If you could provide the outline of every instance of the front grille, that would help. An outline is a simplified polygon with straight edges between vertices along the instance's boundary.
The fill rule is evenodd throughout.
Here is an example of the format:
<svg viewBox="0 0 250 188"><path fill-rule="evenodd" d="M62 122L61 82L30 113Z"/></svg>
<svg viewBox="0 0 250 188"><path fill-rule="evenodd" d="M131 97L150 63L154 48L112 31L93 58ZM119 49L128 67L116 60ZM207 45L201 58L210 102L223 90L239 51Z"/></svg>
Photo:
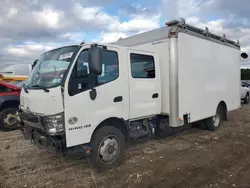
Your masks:
<svg viewBox="0 0 250 188"><path fill-rule="evenodd" d="M38 117L36 116L26 116L26 118L25 119L30 122L33 123L38 123L39 121Z"/></svg>
<svg viewBox="0 0 250 188"><path fill-rule="evenodd" d="M34 127L38 129L45 130L45 127L43 123L44 119L43 117L34 115L30 113L29 114L25 113L22 113L21 117L22 117L24 123L29 126Z"/></svg>
<svg viewBox="0 0 250 188"><path fill-rule="evenodd" d="M31 114L28 114L24 113L23 116L23 118L27 121L34 123L44 122L43 121L44 118L43 117Z"/></svg>

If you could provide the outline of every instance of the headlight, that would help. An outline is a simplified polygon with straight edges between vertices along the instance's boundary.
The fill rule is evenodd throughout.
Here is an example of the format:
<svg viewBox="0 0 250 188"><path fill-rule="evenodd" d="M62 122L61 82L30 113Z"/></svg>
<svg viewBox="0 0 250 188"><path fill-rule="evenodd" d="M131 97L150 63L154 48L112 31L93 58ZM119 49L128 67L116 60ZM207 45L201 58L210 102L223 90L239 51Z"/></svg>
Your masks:
<svg viewBox="0 0 250 188"><path fill-rule="evenodd" d="M50 134L56 134L64 131L65 130L64 119L64 114L63 112L55 115L48 116L45 116L44 121L46 128L47 132Z"/></svg>

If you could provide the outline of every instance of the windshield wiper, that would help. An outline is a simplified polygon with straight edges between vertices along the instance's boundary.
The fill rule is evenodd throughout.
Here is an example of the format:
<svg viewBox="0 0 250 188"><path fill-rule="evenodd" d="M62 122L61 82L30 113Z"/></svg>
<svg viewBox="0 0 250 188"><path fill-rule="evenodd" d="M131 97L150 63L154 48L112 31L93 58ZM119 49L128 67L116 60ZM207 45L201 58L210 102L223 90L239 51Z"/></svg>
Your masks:
<svg viewBox="0 0 250 188"><path fill-rule="evenodd" d="M28 89L31 89L26 85L24 85L23 88L26 93L28 93Z"/></svg>
<svg viewBox="0 0 250 188"><path fill-rule="evenodd" d="M38 88L42 89L46 92L47 92L51 91L46 88L40 85L36 84L31 87L32 88Z"/></svg>

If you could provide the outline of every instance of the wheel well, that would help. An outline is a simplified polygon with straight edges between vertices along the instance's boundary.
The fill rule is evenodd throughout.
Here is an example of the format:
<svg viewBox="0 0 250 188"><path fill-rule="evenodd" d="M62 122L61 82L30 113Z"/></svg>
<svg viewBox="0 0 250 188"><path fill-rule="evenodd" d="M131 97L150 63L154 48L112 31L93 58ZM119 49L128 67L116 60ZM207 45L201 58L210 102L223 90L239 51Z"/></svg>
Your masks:
<svg viewBox="0 0 250 188"><path fill-rule="evenodd" d="M19 101L13 100L9 101L5 101L2 105L1 108L1 110L12 107L18 108L19 104Z"/></svg>
<svg viewBox="0 0 250 188"><path fill-rule="evenodd" d="M99 128L109 125L107 126L112 126L117 128L122 131L122 132L124 135L126 139L127 142L129 138L129 132L127 124L125 120L113 117L111 118L109 118L100 123L95 130L92 135L93 138L93 136L98 129L101 129Z"/></svg>
<svg viewBox="0 0 250 188"><path fill-rule="evenodd" d="M225 102L223 101L221 101L218 106L217 109L220 109L222 112L222 120L227 121L227 106Z"/></svg>

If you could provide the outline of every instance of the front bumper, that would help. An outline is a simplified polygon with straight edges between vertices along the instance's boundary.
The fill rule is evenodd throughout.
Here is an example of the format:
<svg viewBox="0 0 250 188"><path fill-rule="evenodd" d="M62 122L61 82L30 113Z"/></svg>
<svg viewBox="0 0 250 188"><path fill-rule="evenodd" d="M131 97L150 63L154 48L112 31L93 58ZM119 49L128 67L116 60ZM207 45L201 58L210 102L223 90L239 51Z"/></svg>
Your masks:
<svg viewBox="0 0 250 188"><path fill-rule="evenodd" d="M43 117L31 114L26 113L21 110L19 110L17 114L18 114L19 119L20 123L20 129L23 134L24 138L27 139L31 140L34 144L40 147L48 150L52 150L58 152L63 152L66 148L66 143L65 134L55 135L51 135L47 134L46 129L43 123Z"/></svg>
<svg viewBox="0 0 250 188"><path fill-rule="evenodd" d="M51 135L47 134L46 129L43 123L43 117L36 116L31 114L27 114L20 110L19 109L18 114L18 115L20 123L20 129L23 134L24 138L27 139L31 140L35 145L46 150L54 152L59 152L62 154L68 154L77 152L78 154L79 150L85 156L90 154L91 153L91 149L89 145L82 145L74 147L68 148L67 149L66 142L66 135L61 133L57 135Z"/></svg>

